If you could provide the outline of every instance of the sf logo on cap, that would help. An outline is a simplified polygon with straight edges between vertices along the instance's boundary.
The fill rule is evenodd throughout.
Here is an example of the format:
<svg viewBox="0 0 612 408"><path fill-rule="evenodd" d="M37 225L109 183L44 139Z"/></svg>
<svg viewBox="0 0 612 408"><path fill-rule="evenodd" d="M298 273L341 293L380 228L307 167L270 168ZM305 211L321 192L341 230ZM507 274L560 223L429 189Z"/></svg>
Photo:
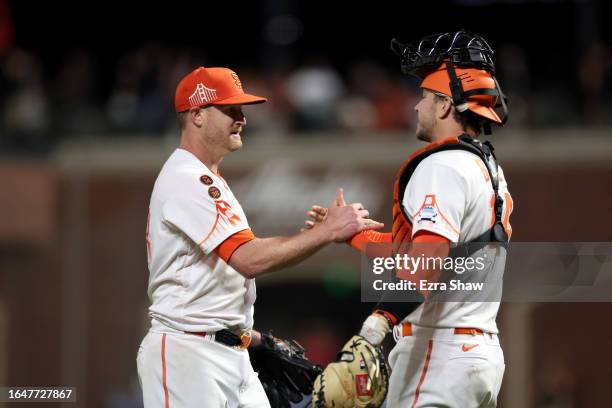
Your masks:
<svg viewBox="0 0 612 408"><path fill-rule="evenodd" d="M242 90L242 85L240 80L236 73L232 71L231 73L231 77L233 78L235 84L238 88Z"/></svg>

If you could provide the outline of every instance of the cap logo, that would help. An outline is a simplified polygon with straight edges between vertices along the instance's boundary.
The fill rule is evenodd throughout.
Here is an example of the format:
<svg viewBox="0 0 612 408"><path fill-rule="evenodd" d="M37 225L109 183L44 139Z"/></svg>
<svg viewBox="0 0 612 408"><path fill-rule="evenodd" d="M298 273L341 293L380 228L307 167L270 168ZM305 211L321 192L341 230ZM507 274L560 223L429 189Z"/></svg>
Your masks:
<svg viewBox="0 0 612 408"><path fill-rule="evenodd" d="M207 88L203 83L198 83L194 92L189 98L189 101L192 107L201 105L207 102L217 99L217 93L216 89Z"/></svg>
<svg viewBox="0 0 612 408"><path fill-rule="evenodd" d="M241 82L239 78L236 73L232 71L231 73L231 77L232 77L236 86L241 90L243 89L242 86Z"/></svg>

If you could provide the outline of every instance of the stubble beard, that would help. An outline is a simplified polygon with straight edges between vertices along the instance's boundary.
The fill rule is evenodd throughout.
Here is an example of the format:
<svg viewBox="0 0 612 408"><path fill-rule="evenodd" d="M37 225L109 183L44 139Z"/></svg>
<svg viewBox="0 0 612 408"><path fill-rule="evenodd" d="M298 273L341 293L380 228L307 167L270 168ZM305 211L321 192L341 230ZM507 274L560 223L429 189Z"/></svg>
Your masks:
<svg viewBox="0 0 612 408"><path fill-rule="evenodd" d="M432 138L431 137L431 127L429 126L425 126L419 121L417 125L416 135L417 139L423 141L427 142L431 142Z"/></svg>

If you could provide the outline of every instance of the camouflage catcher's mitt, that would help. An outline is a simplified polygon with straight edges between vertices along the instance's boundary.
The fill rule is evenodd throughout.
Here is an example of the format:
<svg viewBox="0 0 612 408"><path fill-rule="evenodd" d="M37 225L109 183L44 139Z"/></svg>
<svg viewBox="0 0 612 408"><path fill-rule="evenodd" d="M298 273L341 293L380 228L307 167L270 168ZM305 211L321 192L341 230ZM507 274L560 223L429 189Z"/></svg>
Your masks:
<svg viewBox="0 0 612 408"><path fill-rule="evenodd" d="M273 337L270 333L261 333L261 345L249 349L251 363L254 369L258 374L272 408L290 408L290 402L295 403L300 402L304 396L311 394L314 380L322 372L321 367L311 362L306 358L304 348L294 340L284 340Z"/></svg>
<svg viewBox="0 0 612 408"><path fill-rule="evenodd" d="M315 382L313 393L313 408L377 408L381 406L386 396L388 388L390 371L383 354L381 347L375 347L362 337L356 335L349 340L338 354L337 360L329 364Z"/></svg>

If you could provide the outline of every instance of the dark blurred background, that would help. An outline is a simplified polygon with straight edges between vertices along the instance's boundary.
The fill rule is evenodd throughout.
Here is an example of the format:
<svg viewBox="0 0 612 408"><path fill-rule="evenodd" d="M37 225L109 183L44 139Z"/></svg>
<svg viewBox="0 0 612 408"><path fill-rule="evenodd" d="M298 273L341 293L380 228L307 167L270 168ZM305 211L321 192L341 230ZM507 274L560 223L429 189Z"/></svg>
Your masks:
<svg viewBox="0 0 612 408"><path fill-rule="evenodd" d="M348 200L363 202L379 220L390 222L392 184L396 170L415 148L413 106L419 92L416 81L400 76L398 59L388 50L391 37L407 41L429 34L466 28L485 36L496 51L498 78L510 101L510 122L491 136L513 194L515 209L511 219L514 241L610 241L612 222L610 217L612 165L612 1L527 1L463 0L428 2L305 2L276 0L226 3L208 2L152 4L104 3L59 4L0 0L0 385L77 385L79 407L140 407L140 394L135 366L136 349L148 326L146 289L148 276L144 236L149 196L158 170L179 142L173 107L173 91L180 78L197 66L227 66L238 72L247 92L269 97L269 103L245 108L249 126L243 135L244 149L225 159L220 169L243 206L257 236L297 233L311 203L329 204L337 187L344 187ZM612 381L612 330L607 321L612 312L610 303L538 304L502 304L499 321L507 365L500 405L504 407L572 408L609 406L609 386ZM258 279L256 326L298 339L316 362L327 363L366 316L370 306L360 303L358 254L340 245L328 248L297 268Z"/></svg>
<svg viewBox="0 0 612 408"><path fill-rule="evenodd" d="M393 131L409 129L414 119L408 115L415 94L410 82L399 75L398 60L388 49L392 36L407 41L426 34L466 28L483 34L496 49L499 78L512 103L512 127L525 126L532 128L565 128L569 126L608 126L612 112L611 49L612 31L605 26L612 13L612 1L492 1L460 0L441 2L383 2L368 5L268 0L221 6L215 2L200 2L188 5L95 6L77 3L64 11L53 3L36 4L2 0L0 8L0 54L2 58L0 77L2 145L7 151L48 152L65 139L89 136L145 135L154 138L176 133L171 101L177 81L193 67L200 65L230 66L238 69L249 89L270 96L271 101L262 112L254 113L251 128L265 132L352 131Z"/></svg>

